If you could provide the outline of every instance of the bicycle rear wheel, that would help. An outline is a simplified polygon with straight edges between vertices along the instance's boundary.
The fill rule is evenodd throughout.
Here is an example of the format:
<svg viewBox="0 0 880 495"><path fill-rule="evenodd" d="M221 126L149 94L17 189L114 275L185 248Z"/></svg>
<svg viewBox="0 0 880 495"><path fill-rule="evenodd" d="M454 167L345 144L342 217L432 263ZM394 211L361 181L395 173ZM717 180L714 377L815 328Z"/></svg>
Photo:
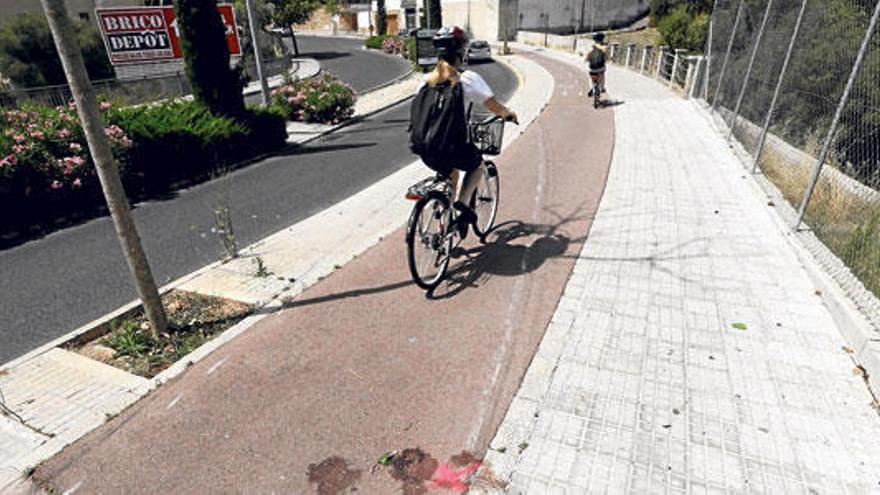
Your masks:
<svg viewBox="0 0 880 495"><path fill-rule="evenodd" d="M429 195L419 200L414 207L409 220L406 237L408 266L414 282L420 287L427 290L435 288L442 280L447 270L451 255L453 240L453 236L451 232L452 212L448 201L445 197L438 195Z"/></svg>
<svg viewBox="0 0 880 495"><path fill-rule="evenodd" d="M500 197L500 187L498 171L494 163L490 161L486 161L482 166L482 176L477 188L471 200L471 207L477 215L477 220L474 226L475 233L482 239L491 231L495 223Z"/></svg>

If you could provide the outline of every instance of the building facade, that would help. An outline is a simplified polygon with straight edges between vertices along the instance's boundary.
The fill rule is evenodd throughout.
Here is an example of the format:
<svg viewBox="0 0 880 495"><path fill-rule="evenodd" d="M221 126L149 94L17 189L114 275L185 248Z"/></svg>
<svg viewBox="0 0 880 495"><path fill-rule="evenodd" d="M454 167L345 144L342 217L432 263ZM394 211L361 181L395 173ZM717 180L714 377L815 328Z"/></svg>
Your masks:
<svg viewBox="0 0 880 495"><path fill-rule="evenodd" d="M644 17L649 11L649 0L443 0L442 4L444 25L454 24L465 28L474 38L492 40L514 39L518 30L547 32L561 34L568 34L626 26Z"/></svg>

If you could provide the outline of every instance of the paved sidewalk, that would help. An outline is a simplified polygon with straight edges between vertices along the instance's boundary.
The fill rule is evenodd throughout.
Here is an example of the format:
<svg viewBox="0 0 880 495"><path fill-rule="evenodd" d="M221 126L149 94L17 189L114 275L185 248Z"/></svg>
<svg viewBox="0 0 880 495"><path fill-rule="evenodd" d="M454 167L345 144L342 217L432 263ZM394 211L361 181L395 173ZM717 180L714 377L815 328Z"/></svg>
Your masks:
<svg viewBox="0 0 880 495"><path fill-rule="evenodd" d="M662 86L626 70L610 69L609 96L620 104L615 107L615 150L609 180L597 217L552 321L486 459L494 475L510 482L507 490L514 493L649 492L867 493L880 491L880 419L842 336L774 219L773 208L694 103L675 97Z"/></svg>

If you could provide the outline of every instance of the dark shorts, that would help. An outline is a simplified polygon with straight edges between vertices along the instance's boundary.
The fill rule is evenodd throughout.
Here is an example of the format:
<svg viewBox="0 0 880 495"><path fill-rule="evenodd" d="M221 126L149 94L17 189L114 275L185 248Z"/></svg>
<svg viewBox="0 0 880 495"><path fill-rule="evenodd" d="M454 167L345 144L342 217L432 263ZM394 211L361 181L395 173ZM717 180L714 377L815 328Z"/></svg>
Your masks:
<svg viewBox="0 0 880 495"><path fill-rule="evenodd" d="M464 172L470 172L478 168L482 162L482 154L476 147L473 146L459 157L454 167L455 168Z"/></svg>
<svg viewBox="0 0 880 495"><path fill-rule="evenodd" d="M470 145L454 157L446 156L441 159L433 159L429 157L423 156L422 160L428 167L442 175L447 176L455 169L465 172L470 172L476 170L482 162L482 154L474 145Z"/></svg>

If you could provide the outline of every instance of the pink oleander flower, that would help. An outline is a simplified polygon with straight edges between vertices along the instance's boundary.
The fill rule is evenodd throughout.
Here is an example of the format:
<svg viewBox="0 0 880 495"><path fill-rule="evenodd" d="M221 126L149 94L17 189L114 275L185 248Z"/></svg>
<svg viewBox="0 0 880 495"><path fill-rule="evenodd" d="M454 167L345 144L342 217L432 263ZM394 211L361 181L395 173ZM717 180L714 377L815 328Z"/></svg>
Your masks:
<svg viewBox="0 0 880 495"><path fill-rule="evenodd" d="M286 99L286 101L290 102L294 102L297 100L293 97L289 96Z"/></svg>
<svg viewBox="0 0 880 495"><path fill-rule="evenodd" d="M60 189L62 186L61 182L55 180L51 183L50 187L54 190Z"/></svg>
<svg viewBox="0 0 880 495"><path fill-rule="evenodd" d="M56 132L56 136L63 139L68 137L71 135L71 131L67 128L63 128L57 131Z"/></svg>
<svg viewBox="0 0 880 495"><path fill-rule="evenodd" d="M42 131L36 130L30 132L30 136L38 140L40 140L44 139L45 135L46 134Z"/></svg>
<svg viewBox="0 0 880 495"><path fill-rule="evenodd" d="M63 160L66 165L76 167L82 166L86 162L83 158L79 156L72 156L70 157L65 157Z"/></svg>
<svg viewBox="0 0 880 495"><path fill-rule="evenodd" d="M7 129L4 133L4 135L8 137L12 136L15 132L13 129Z"/></svg>
<svg viewBox="0 0 880 495"><path fill-rule="evenodd" d="M13 145L12 149L14 153L21 153L25 151L26 149L27 148L23 145L17 144L15 145Z"/></svg>
<svg viewBox="0 0 880 495"><path fill-rule="evenodd" d="M72 185L75 187L80 187L82 184L81 180L78 178L72 182Z"/></svg>
<svg viewBox="0 0 880 495"><path fill-rule="evenodd" d="M1 160L0 161L0 167L6 167L11 165L15 165L17 163L17 159L15 155L13 154L7 156Z"/></svg>
<svg viewBox="0 0 880 495"><path fill-rule="evenodd" d="M70 150L76 152L80 151L82 148L82 147L79 143L73 142L69 144L69 146Z"/></svg>
<svg viewBox="0 0 880 495"><path fill-rule="evenodd" d="M133 144L131 140L126 136L123 136L118 143L124 147L129 147Z"/></svg>
<svg viewBox="0 0 880 495"><path fill-rule="evenodd" d="M21 134L18 134L13 137L13 138L15 142L20 144L26 140L26 138L25 136Z"/></svg>
<svg viewBox="0 0 880 495"><path fill-rule="evenodd" d="M102 110L106 110L110 108L111 108L111 104L109 102L103 101L105 102L100 102L100 109Z"/></svg>

